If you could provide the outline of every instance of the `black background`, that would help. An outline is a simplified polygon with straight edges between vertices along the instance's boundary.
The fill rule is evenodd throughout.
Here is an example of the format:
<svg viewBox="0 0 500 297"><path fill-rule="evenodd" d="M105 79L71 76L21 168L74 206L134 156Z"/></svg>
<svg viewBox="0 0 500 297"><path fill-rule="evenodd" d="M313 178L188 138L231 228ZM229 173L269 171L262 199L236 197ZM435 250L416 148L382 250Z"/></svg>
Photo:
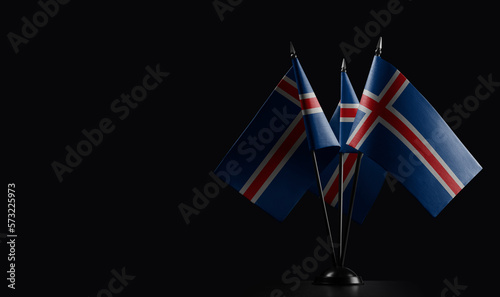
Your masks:
<svg viewBox="0 0 500 297"><path fill-rule="evenodd" d="M48 293L54 296L95 296L109 284L112 268L136 276L119 296L169 295L180 289L185 296L213 294L235 296L262 283L280 283L283 273L313 253L317 236L325 236L321 207L316 197L307 193L285 221L281 224L227 186L197 215L193 215L188 226L178 210L179 203L192 204L193 188L202 189L217 165L290 66L289 41L293 41L304 68L328 118L334 111L340 91L341 42L353 43L355 25L362 29L373 18L369 11L386 9L388 1L243 1L225 14L222 22L210 1L72 1L59 7L59 12L15 53L6 35L11 31L20 35L23 15L30 19L40 8L36 1L9 1L2 4L2 79L6 183L16 183L16 291L6 290L11 296L26 296L26 292ZM477 296L498 291L498 206L495 179L498 162L494 142L498 133L497 117L499 88L461 123L455 132L484 169L435 219L398 183L392 189L387 183L363 225L353 224L347 264L367 280L409 280L425 288L431 296L440 296L444 278L468 286L461 296ZM500 81L497 9L495 1L443 2L401 0L402 9L381 32L384 38L383 57L402 71L441 114L474 93L480 75ZM64 174L60 183L50 165L55 161L64 163L67 145L74 148L84 137L80 130L97 128L102 118L110 118L116 128L70 173ZM121 121L110 109L110 103L142 82L147 66L156 67L171 74ZM347 70L357 94L361 94L378 36L370 38L371 43L352 56ZM7 270L7 246L2 241L1 271ZM6 272L0 277L2 289L7 287ZM329 267L324 261L313 276ZM7 233L7 225L0 225L0 232ZM332 219L336 222L337 212L330 210Z"/></svg>

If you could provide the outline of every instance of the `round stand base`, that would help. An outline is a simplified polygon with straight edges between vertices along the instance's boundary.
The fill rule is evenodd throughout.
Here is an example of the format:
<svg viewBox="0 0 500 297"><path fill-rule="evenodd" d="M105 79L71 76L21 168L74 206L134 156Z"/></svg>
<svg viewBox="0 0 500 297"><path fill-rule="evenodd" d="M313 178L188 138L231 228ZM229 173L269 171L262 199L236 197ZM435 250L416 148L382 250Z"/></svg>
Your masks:
<svg viewBox="0 0 500 297"><path fill-rule="evenodd" d="M313 284L318 285L359 285L363 284L362 278L348 268L344 267L335 267L325 271L321 276L316 277Z"/></svg>

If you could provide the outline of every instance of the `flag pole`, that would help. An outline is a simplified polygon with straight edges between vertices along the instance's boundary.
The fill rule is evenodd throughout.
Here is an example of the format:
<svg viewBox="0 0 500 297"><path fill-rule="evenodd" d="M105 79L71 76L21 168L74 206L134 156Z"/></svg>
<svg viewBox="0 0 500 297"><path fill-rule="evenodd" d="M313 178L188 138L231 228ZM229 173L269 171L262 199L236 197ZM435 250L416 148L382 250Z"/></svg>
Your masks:
<svg viewBox="0 0 500 297"><path fill-rule="evenodd" d="M313 149L311 152L316 175L316 179L318 188L322 202L323 206L325 220L328 233L330 240L331 252L332 256L332 260L334 267L338 267L337 260L337 259L334 248L334 244L330 226L326 204L322 188L319 170L317 165L317 161L316 157L315 152Z"/></svg>
<svg viewBox="0 0 500 297"><path fill-rule="evenodd" d="M335 252L333 238L329 221L328 214L323 192L319 169L318 168L316 155L315 150L311 150L311 154L315 172L317 184L320 196L323 206L324 215L325 219L326 227L330 241L331 252L332 256L332 260L334 267L337 267L337 258ZM290 41L290 55L292 59L298 58L292 43ZM299 83L298 81L297 79L297 83Z"/></svg>
<svg viewBox="0 0 500 297"><path fill-rule="evenodd" d="M363 154L364 153L358 152L357 155L355 173L354 172L353 188L351 193L350 202L347 220L345 239L343 248L343 252L340 258L340 263L341 267L344 267L345 256L347 249L347 245L349 236L350 228L352 217L354 205L354 201L356 193L357 185L359 174L361 161Z"/></svg>
<svg viewBox="0 0 500 297"><path fill-rule="evenodd" d="M343 237L343 158L343 153L339 153L339 194L340 206L339 204L340 212L340 231L339 266L333 268L325 271L323 274L315 279L314 284L323 285L363 285L363 279L350 269L344 266L345 256L347 250L347 246L354 205L355 194L359 175L362 153L358 151L356 162L356 166L354 175L353 188L351 195L345 235ZM342 72L346 72L346 64L345 59L343 59L341 69ZM381 53L381 40L380 38L376 52Z"/></svg>
<svg viewBox="0 0 500 297"><path fill-rule="evenodd" d="M342 259L343 257L343 187L343 155L345 155L341 152L339 152L339 166L338 164L339 172L338 174L339 178L339 206L340 210L339 215L339 258ZM343 267L343 265L341 261L339 266Z"/></svg>
<svg viewBox="0 0 500 297"><path fill-rule="evenodd" d="M354 172L353 188L351 194L347 222L345 238L342 249L343 253L340 256L340 263L341 267L344 267L345 257L350 230L350 228L352 217L356 192L360 169L361 161L363 156L363 152L358 152L357 155L355 173ZM375 56L380 56L382 52L382 37L379 38L375 51ZM345 60L343 60L341 71L346 72Z"/></svg>
<svg viewBox="0 0 500 297"><path fill-rule="evenodd" d="M340 211L339 216L339 249L340 267L344 267L342 260L345 252L343 241L343 213L344 205L343 192L344 188L343 183L343 175L344 177L343 168L343 161L344 163L343 156L344 155L341 151L339 154L339 167L338 165L339 171L338 175L339 177L339 188L338 192L339 198L339 207ZM341 71L346 71L346 66L345 59L343 59L341 67Z"/></svg>

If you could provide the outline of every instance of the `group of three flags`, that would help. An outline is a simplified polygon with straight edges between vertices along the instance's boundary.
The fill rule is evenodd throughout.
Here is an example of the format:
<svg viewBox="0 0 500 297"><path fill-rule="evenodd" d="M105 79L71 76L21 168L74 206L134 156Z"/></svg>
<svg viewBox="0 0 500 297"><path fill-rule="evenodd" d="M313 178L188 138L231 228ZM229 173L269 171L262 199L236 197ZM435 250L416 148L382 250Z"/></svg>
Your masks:
<svg viewBox="0 0 500 297"><path fill-rule="evenodd" d="M229 184L245 197L280 221L284 220L307 190L317 194L314 169L311 160L311 151L317 151L325 202L333 206L337 204L339 193L339 159L342 155L344 196L350 197L357 154L363 152L352 219L362 223L379 193L388 172L398 179L420 202L433 216L437 216L464 186L480 171L481 167L431 105L396 68L378 56L375 56L360 102L357 98L346 72L341 72L341 92L340 101L329 123L296 56L292 59L293 66L282 79L251 122L220 163L215 173L232 164L239 164L241 168L236 176L231 177ZM408 159L419 164L409 176L401 177L401 158Z"/></svg>

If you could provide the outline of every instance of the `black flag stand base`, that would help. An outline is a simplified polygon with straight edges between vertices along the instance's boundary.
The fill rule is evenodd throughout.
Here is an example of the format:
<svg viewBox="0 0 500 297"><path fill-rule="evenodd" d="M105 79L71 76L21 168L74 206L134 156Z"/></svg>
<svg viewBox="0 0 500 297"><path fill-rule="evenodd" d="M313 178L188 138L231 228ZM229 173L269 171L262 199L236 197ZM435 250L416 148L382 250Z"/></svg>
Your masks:
<svg viewBox="0 0 500 297"><path fill-rule="evenodd" d="M320 276L316 277L313 284L318 285L359 285L363 284L362 277L358 275L350 269L346 267L340 267L338 266L327 270Z"/></svg>

